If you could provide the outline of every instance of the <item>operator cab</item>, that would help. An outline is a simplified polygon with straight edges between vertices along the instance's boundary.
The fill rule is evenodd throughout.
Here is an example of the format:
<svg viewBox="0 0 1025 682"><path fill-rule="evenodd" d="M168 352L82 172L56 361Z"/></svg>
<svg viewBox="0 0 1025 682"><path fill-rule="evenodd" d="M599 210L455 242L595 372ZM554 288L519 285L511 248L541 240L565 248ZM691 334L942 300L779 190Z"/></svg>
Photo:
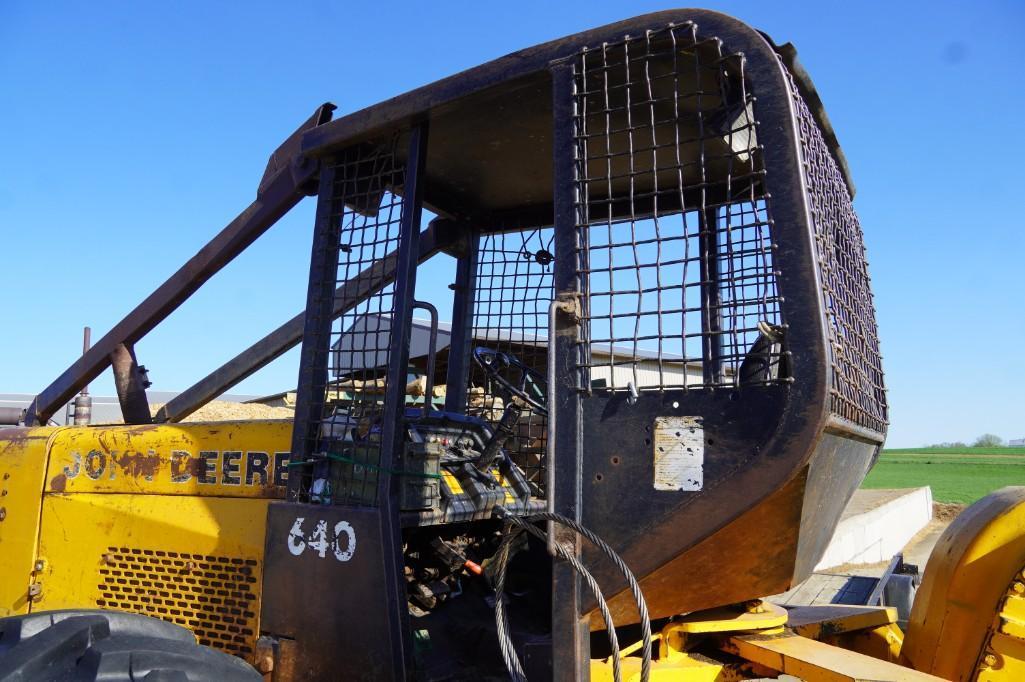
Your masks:
<svg viewBox="0 0 1025 682"><path fill-rule="evenodd" d="M738 21L713 12L678 10L641 17L531 48L309 130L301 148L318 167L317 212L286 504L270 508L268 550L295 517L315 513L327 524L347 524L372 555L357 553L343 569L353 589L338 594L345 612L364 612L372 599L409 603L418 630L442 638L457 615L495 596L467 576L467 565L481 566L490 580L546 577L547 588L513 589L503 595L525 618L513 624L521 635L549 625L549 652L584 649L579 622L599 631L777 594L808 576L822 555L846 504L878 452L886 431L886 401L864 250L846 164L817 94L792 51ZM416 308L428 308L437 339L438 313L420 299L429 296L452 310L444 370L435 370L439 344L430 342L421 407L410 404L407 383ZM394 643L389 670L405 670L409 624L392 610L374 617L345 647L358 652L383 638ZM579 560L606 592L592 595L559 550L569 546L541 521L560 523L605 543L579 542ZM436 276L421 265L435 256L452 259L454 273L441 297ZM527 527L549 536L545 541L503 545ZM344 406L334 403L333 381L358 390ZM318 567L297 565L293 569L315 583ZM552 656L557 677L579 676L566 668Z"/></svg>

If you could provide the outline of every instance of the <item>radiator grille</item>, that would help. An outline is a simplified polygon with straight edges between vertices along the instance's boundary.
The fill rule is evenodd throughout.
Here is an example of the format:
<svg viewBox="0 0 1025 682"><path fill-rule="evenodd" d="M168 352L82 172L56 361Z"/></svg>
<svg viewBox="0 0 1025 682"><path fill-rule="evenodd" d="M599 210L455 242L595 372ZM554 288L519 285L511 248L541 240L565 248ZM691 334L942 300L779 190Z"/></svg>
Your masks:
<svg viewBox="0 0 1025 682"><path fill-rule="evenodd" d="M123 547L109 547L101 558L100 579L96 601L97 606L152 616L187 627L195 633L200 643L247 659L252 652L258 632L258 604L256 590L258 564L256 560Z"/></svg>
<svg viewBox="0 0 1025 682"><path fill-rule="evenodd" d="M829 346L827 350L832 372L831 408L835 415L876 432L885 433L888 416L873 298L871 290L861 226L839 167L829 150L809 108L790 77L790 87L797 117L802 166L815 238L827 325Z"/></svg>

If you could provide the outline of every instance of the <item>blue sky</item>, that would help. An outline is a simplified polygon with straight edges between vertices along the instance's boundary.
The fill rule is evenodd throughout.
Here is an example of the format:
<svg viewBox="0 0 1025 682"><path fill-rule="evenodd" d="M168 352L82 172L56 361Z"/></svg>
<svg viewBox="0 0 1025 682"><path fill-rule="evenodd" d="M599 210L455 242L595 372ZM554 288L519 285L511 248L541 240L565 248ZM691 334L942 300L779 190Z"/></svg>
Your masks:
<svg viewBox="0 0 1025 682"><path fill-rule="evenodd" d="M77 354L83 324L100 336L252 200L269 152L322 101L331 100L345 113L523 47L666 6L648 2L450 3L280 3L65 3L3 2L0 12L0 254L3 264L0 334L0 392L38 392ZM1017 146L1025 103L1020 40L1025 8L1020 2L836 3L770 3L764 2L708 2L797 47L836 127L859 189L856 204L866 233L892 410L891 446L912 446L994 432L1006 438L1025 437L1025 212L1018 206L1025 175ZM181 390L298 311L304 303L313 207L308 202L298 207L137 347L157 390ZM234 390L269 394L295 383L297 355L294 351ZM93 384L93 392L113 394L109 373Z"/></svg>

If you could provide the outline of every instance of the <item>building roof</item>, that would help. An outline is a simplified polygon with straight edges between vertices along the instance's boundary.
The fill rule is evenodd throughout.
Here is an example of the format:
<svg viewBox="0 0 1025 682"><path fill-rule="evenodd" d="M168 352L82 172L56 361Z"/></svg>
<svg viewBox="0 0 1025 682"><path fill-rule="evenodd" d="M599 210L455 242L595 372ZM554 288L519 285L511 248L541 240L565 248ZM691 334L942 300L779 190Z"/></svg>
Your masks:
<svg viewBox="0 0 1025 682"><path fill-rule="evenodd" d="M332 365L338 374L346 374L356 370L382 367L388 364L388 339L391 327L390 315L366 314L356 319L345 333L332 346L335 357ZM505 341L523 345L548 346L548 337L505 329L473 329L473 339L483 342ZM642 360L659 360L659 352L648 349L618 345L591 344L591 355L612 356ZM410 359L424 357L428 354L430 335L430 321L413 318L410 345ZM437 352L447 348L451 342L451 323L438 322ZM662 362L675 363L685 363L688 367L700 368L701 362L685 361L683 356L663 351L661 355Z"/></svg>

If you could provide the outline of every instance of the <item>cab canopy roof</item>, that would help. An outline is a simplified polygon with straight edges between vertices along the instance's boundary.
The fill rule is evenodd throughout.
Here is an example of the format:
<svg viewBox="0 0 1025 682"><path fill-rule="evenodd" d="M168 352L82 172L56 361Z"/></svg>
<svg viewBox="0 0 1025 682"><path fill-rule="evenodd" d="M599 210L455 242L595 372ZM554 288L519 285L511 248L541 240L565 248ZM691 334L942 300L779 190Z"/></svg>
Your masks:
<svg viewBox="0 0 1025 682"><path fill-rule="evenodd" d="M415 122L430 122L423 204L441 216L475 221L481 229L498 228L505 224L547 224L552 214L553 158L552 141L553 125L572 125L574 117L611 115L605 123L613 133L607 154L613 167L629 163L631 145L649 144L694 159L693 172L740 176L737 166L751 161L731 151L730 129L753 112L743 110L742 55L723 55L721 44L737 33L780 55L813 113L853 195L853 187L841 152L818 96L789 43L781 46L732 17L711 11L679 9L649 14L527 48L313 128L305 133L301 145L306 156L327 156L361 144L388 145L398 162L405 163L405 136ZM723 98L738 102L731 116L702 122L722 132L711 139L706 131L672 128L672 106L723 110ZM577 93L586 93L581 110L553 113L552 68L562 64L574 68ZM631 113L649 115L648 102L637 97L639 82L647 85L647 96L668 110L652 128L656 139L636 140ZM634 167L635 186L629 189L633 197L651 193L659 177ZM703 93L704 104L679 100L665 94L676 90ZM680 26L691 30L695 40L666 51L664 42L678 40ZM736 81L732 92L715 85L721 78L709 68L725 69ZM601 200L627 190L620 187L594 187L591 198ZM624 38L645 36L646 49L623 50ZM680 68L682 60L693 60L695 69ZM687 89L678 79L693 78ZM615 209L624 215L631 209L624 206ZM689 196L675 199L687 206Z"/></svg>

